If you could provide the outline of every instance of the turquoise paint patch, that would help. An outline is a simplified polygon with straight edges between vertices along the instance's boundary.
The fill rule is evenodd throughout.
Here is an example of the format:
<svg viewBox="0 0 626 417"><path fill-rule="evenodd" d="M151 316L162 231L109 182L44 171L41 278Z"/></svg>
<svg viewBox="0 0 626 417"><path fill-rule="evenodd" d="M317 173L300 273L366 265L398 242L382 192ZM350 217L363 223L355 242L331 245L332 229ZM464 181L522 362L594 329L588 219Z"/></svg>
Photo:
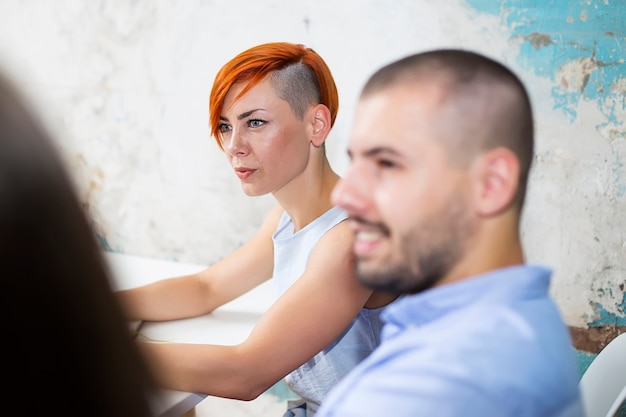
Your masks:
<svg viewBox="0 0 626 417"><path fill-rule="evenodd" d="M565 1L527 0L466 0L469 5L477 11L498 15L512 32L511 38L523 41L518 59L520 67L534 71L539 76L547 77L555 83L552 92L555 102L555 108L561 109L572 121L577 117L576 108L581 99L597 100L600 109L607 118L607 124L622 126L619 135L625 136L626 125L616 117L618 110L626 109L626 92L614 92L619 80L625 80L626 65L624 58L626 7L622 1L594 0ZM567 78L557 76L566 65L578 61L575 70L580 72L578 81L581 85L573 92Z"/></svg>
<svg viewBox="0 0 626 417"><path fill-rule="evenodd" d="M594 311L595 319L591 322L587 324L592 327L609 325L610 326L626 326L626 293L624 293L621 303L622 304L616 305L618 313L609 312L604 308L602 304L598 303L592 303L592 307Z"/></svg>
<svg viewBox="0 0 626 417"><path fill-rule="evenodd" d="M579 377L581 377L587 369L593 360L596 358L597 354L590 353L582 351L576 350L576 360L579 372Z"/></svg>
<svg viewBox="0 0 626 417"><path fill-rule="evenodd" d="M297 399L299 397L289 389L283 379L274 385L265 392L276 397L280 401L285 401Z"/></svg>

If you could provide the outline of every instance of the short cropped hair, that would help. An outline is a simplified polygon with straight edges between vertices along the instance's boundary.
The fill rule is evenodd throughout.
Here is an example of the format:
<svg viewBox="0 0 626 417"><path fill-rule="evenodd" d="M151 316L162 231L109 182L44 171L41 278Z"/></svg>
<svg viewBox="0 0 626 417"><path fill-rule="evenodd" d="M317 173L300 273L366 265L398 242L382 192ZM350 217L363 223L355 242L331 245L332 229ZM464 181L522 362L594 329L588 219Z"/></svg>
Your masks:
<svg viewBox="0 0 626 417"><path fill-rule="evenodd" d="M235 99L238 99L268 75L279 96L288 102L297 117L302 119L306 110L312 105L323 104L331 111L331 127L335 121L339 104L337 88L330 70L325 62L314 50L303 45L284 42L275 42L258 45L240 53L224 65L217 74L210 94L209 107L210 130L222 149L219 126L226 95L234 84L243 82L248 83Z"/></svg>
<svg viewBox="0 0 626 417"><path fill-rule="evenodd" d="M474 52L455 49L442 49L413 54L388 65L382 68L372 75L362 90L361 98L391 87L421 83L425 85L435 85L439 88L441 109L453 110L440 117L446 118L432 128L446 131L445 137L451 156L462 163L482 151L500 147L508 148L517 155L520 165L519 190L516 199L520 208L523 204L527 182L534 152L534 127L531 104L528 94L522 82L510 69L492 59Z"/></svg>

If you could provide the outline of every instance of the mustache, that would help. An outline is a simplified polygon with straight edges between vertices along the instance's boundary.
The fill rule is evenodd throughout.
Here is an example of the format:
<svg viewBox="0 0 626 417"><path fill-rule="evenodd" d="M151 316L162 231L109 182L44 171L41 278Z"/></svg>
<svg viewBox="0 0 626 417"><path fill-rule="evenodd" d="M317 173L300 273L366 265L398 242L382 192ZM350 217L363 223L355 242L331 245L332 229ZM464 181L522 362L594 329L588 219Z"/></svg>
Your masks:
<svg viewBox="0 0 626 417"><path fill-rule="evenodd" d="M353 224L358 224L366 227L369 229L377 229L383 234L387 236L390 235L390 230L384 223L371 221L363 217L356 215L349 215L348 218Z"/></svg>

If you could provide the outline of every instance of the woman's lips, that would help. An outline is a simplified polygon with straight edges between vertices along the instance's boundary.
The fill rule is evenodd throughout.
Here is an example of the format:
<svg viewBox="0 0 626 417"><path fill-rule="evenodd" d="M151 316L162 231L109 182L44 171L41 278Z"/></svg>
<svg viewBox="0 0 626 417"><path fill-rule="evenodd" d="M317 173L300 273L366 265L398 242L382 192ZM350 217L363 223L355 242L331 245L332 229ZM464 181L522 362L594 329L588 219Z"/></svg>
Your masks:
<svg viewBox="0 0 626 417"><path fill-rule="evenodd" d="M235 168L235 172L237 176L241 179L246 179L252 175L256 170L255 169L245 168Z"/></svg>

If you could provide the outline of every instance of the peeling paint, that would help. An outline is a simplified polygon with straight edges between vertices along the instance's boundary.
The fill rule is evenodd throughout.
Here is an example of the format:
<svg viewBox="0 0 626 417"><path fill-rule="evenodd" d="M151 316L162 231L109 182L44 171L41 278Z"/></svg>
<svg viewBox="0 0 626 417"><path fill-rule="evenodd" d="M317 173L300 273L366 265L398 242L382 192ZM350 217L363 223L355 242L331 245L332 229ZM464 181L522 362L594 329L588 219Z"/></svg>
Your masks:
<svg viewBox="0 0 626 417"><path fill-rule="evenodd" d="M555 102L554 107L564 112L572 123L577 117L577 108L580 100L595 100L607 120L604 131L610 131L613 136L626 137L626 127L618 116L626 107L626 95L620 93L622 97L613 97L616 93L610 88L616 84L620 85L626 69L624 62L624 52L626 10L621 2L593 1L564 2L537 0L504 0L500 2L485 0L466 0L469 5L479 11L498 15L511 30L511 39L521 39L519 62L521 66L555 82L552 93Z"/></svg>
<svg viewBox="0 0 626 417"><path fill-rule="evenodd" d="M595 302L590 302L595 314L595 319L587 324L591 327L606 326L606 325L623 327L626 326L626 294L623 295L621 304L618 304L609 308L605 308L601 303ZM609 297L613 295L611 290L607 289Z"/></svg>
<svg viewBox="0 0 626 417"><path fill-rule="evenodd" d="M531 43L531 44L535 49L539 49L542 47L555 43L551 38L549 34L545 34L534 32L524 37L524 39Z"/></svg>
<svg viewBox="0 0 626 417"><path fill-rule="evenodd" d="M625 77L621 77L612 84L610 88L610 91L615 94L619 94L626 95L626 79Z"/></svg>
<svg viewBox="0 0 626 417"><path fill-rule="evenodd" d="M591 75L598 67L597 63L593 57L589 58L582 58L578 60L569 62L563 65L557 73L555 77L559 82L560 86L565 90L569 92L576 92L583 93Z"/></svg>
<svg viewBox="0 0 626 417"><path fill-rule="evenodd" d="M508 31L508 42L517 47L516 66L524 73L536 75L552 83L548 88L554 109L564 114L571 125L577 129L578 137L552 137L553 145L537 158L541 164L559 163L554 169L582 173L572 196L559 195L579 202L569 212L587 213L591 227L583 235L559 236L568 249L572 239L585 243L579 246L589 261L576 272L572 282L590 281L583 291L587 298L571 312L578 311L580 331L576 333L576 347L596 354L617 331L623 331L626 326L626 270L623 263L626 246L623 229L623 205L626 194L626 162L624 158L626 127L626 9L624 1L586 0L565 2L553 0L465 0L477 12L495 16ZM587 161L585 153L575 147L589 148L589 156L593 158L593 148L597 153L590 172L582 178ZM569 149L572 158L579 157L564 164L562 159L552 158L563 147ZM586 251L587 239L600 243L601 250L597 252ZM550 157L550 161L541 161L540 157ZM587 123L597 131L588 130ZM571 252L564 252L564 256L569 257ZM585 186L594 187L585 191Z"/></svg>
<svg viewBox="0 0 626 417"><path fill-rule="evenodd" d="M573 345L576 350L581 353L583 352L591 355L595 355L604 349L614 338L623 333L626 333L626 327L614 326L600 326L580 328L581 327L569 327L569 330Z"/></svg>

